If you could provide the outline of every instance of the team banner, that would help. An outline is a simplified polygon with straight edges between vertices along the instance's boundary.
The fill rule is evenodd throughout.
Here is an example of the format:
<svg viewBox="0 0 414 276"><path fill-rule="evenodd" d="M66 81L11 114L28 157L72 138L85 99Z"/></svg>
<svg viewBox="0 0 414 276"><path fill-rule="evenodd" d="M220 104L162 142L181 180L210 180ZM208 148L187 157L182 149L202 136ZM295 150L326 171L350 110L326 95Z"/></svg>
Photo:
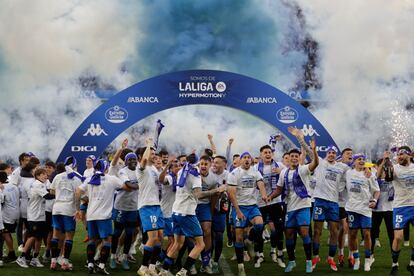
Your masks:
<svg viewBox="0 0 414 276"><path fill-rule="evenodd" d="M252 78L238 74L228 72L211 70L189 70L165 74L142 81L118 93L100 106L89 116L84 120L65 145L57 160L59 162L63 161L66 156L73 155L79 160L83 160L90 154L100 156L105 149L115 138L132 125L148 116L163 110L181 106L202 104L224 106L242 110L258 117L272 125L300 148L296 140L287 130L289 126L294 126L303 130L307 143L312 136L316 136L319 154L324 157L327 147L331 145L336 146L335 142L318 120L305 108L295 100L273 86ZM84 162L79 162L79 171L84 171Z"/></svg>

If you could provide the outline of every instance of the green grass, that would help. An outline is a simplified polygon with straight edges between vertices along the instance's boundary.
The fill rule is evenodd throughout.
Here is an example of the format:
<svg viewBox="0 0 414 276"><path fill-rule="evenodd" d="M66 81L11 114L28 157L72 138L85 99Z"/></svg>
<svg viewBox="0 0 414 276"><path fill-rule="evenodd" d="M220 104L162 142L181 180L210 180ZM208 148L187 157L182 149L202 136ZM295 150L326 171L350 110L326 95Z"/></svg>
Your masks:
<svg viewBox="0 0 414 276"><path fill-rule="evenodd" d="M74 245L71 258L74 265L74 272L64 272L60 271L52 272L47 267L43 268L31 268L25 269L21 268L16 264L6 264L0 271L0 276L28 275L42 276L53 275L65 275L76 274L77 276L88 275L84 265L86 258L86 245L82 241L85 235L82 225L79 223L77 232L74 241ZM375 262L372 267L372 271L367 274L376 275L388 275L391 263L390 249L388 243L385 226L381 230L380 240L382 247L375 250ZM324 230L321 240L321 247L320 251L321 261L313 274L316 275L367 275L363 270L363 255L364 249L360 246L359 251L362 256L361 260L362 262L360 271L356 272L347 267L341 268L337 273L330 271L324 261L327 255L328 248L327 245L327 230ZM266 242L265 247L265 261L260 269L255 269L252 262L245 264L247 275L285 275L282 269L272 262L269 256L270 245ZM297 262L297 266L292 274L297 275L305 275L305 264L302 244L300 239L298 239L298 244L296 248ZM411 249L407 247L402 247L400 258L400 275L407 275L406 266L410 259L411 253ZM235 261L230 261L231 256L234 254L234 249L225 247L223 253L234 275L237 275L237 265ZM127 272L120 269L114 271L110 271L112 275L135 275L141 260L141 255L137 254L138 264L131 264L131 271ZM345 249L345 255L347 256L347 249Z"/></svg>

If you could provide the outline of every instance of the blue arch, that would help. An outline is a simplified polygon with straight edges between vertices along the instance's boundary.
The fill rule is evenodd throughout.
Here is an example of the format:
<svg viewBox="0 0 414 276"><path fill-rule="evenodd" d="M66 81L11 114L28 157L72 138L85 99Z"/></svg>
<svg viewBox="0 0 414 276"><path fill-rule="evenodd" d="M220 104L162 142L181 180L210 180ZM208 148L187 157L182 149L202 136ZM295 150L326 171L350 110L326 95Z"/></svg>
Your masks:
<svg viewBox="0 0 414 276"><path fill-rule="evenodd" d="M204 104L230 107L245 111L262 119L275 127L299 147L296 140L287 130L289 126L294 126L308 130L305 140L309 140L312 134L316 134L319 154L324 152L329 145L336 145L333 139L317 119L305 108L293 99L278 89L258 80L238 74L228 72L211 70L190 70L165 74L142 81L118 93L100 106L84 120L65 145L58 158L58 162L62 162L67 155L74 155L79 161L85 159L88 155L93 154L99 156L116 137L132 125L150 115L163 110L184 105ZM84 162L79 162L80 172L84 169ZM105 133L99 133L99 126Z"/></svg>

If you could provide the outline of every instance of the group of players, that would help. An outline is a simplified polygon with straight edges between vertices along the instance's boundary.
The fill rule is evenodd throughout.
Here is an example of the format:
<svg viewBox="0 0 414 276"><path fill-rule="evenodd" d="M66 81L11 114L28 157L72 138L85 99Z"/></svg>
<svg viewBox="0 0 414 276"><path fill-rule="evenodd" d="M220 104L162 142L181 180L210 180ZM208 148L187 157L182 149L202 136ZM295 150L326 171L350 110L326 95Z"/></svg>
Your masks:
<svg viewBox="0 0 414 276"><path fill-rule="evenodd" d="M335 147L328 147L325 159L318 156L314 139L307 146L301 129L288 128L297 139L302 149L292 149L283 155L280 162L276 162L272 145L265 145L260 148L260 158L255 159L248 151L229 157L233 140L229 140L226 156L218 155L210 134L211 149L204 150L200 157L195 153L173 157L165 151L156 152L152 139L146 139L146 146L133 151L125 140L110 162L90 156L86 160L87 168L83 174L76 172L77 160L72 156L67 157L63 164L48 162L41 168L39 159L29 152L19 156L20 167L11 172L10 165L0 164L0 198L2 205L0 214L1 252L5 241L8 251L6 262L15 261L21 267L42 267L39 257L40 245L45 242L46 249L42 260L50 260L50 269L72 270L70 259L77 219L83 221L88 233L86 266L90 273L108 274L107 262L112 270L119 265L125 270L130 270L129 263L135 261L133 254L138 241L142 240L142 262L137 275L172 275L172 269L178 269L177 276L197 273L195 266L197 258L201 259L200 271L209 274L219 274L219 260L222 254L225 232L227 232L228 244L234 246L239 275L246 275L244 262L253 259L255 268L260 268L264 258L264 229L270 232L271 259L286 272L292 272L296 266L295 251L297 236L301 236L306 259L305 271L311 274L321 260L319 255L320 239L324 221L328 222L329 236L329 249L326 261L331 270L338 271L335 256L338 250L338 264L344 266L344 245L349 244L348 264L355 270L359 270L361 263L358 248L358 231L362 233L365 250L364 270L369 272L375 260L373 252L382 219L386 222L391 247L392 265L390 275L398 275L400 246L405 226L414 222L414 166L411 162L411 150L407 145L397 149L395 165L389 152L374 166L368 164L364 154L354 154L349 147L339 153ZM14 232L22 253L18 258L14 249L12 236ZM414 276L414 248L407 268ZM187 251L187 258L182 266L181 259ZM284 261L284 246L289 260ZM313 234L310 228L313 217Z"/></svg>

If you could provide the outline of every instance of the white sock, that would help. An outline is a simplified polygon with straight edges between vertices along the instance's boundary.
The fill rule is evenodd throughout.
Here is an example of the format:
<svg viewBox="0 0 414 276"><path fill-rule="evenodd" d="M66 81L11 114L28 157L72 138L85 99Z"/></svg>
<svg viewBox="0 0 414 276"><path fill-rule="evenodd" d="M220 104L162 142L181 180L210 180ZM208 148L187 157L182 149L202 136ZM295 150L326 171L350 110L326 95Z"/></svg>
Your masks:
<svg viewBox="0 0 414 276"><path fill-rule="evenodd" d="M392 267L396 266L400 266L399 265L398 263L392 263Z"/></svg>
<svg viewBox="0 0 414 276"><path fill-rule="evenodd" d="M238 269L244 269L244 264L238 264Z"/></svg>
<svg viewBox="0 0 414 276"><path fill-rule="evenodd" d="M105 268L105 264L103 263L99 263L99 265L98 265L100 269L104 269Z"/></svg>
<svg viewBox="0 0 414 276"><path fill-rule="evenodd" d="M276 248L274 248L272 247L270 251L271 253L275 253L276 252Z"/></svg>
<svg viewBox="0 0 414 276"><path fill-rule="evenodd" d="M411 260L409 265L412 266L414 266L414 261L412 260Z"/></svg>
<svg viewBox="0 0 414 276"><path fill-rule="evenodd" d="M283 250L277 250L277 256L283 256Z"/></svg>
<svg viewBox="0 0 414 276"><path fill-rule="evenodd" d="M339 255L344 255L344 248L340 248L339 251Z"/></svg>
<svg viewBox="0 0 414 276"><path fill-rule="evenodd" d="M110 257L111 259L115 259L116 258L116 254L111 253Z"/></svg>
<svg viewBox="0 0 414 276"><path fill-rule="evenodd" d="M150 270L155 270L155 264L150 264L149 267Z"/></svg>

